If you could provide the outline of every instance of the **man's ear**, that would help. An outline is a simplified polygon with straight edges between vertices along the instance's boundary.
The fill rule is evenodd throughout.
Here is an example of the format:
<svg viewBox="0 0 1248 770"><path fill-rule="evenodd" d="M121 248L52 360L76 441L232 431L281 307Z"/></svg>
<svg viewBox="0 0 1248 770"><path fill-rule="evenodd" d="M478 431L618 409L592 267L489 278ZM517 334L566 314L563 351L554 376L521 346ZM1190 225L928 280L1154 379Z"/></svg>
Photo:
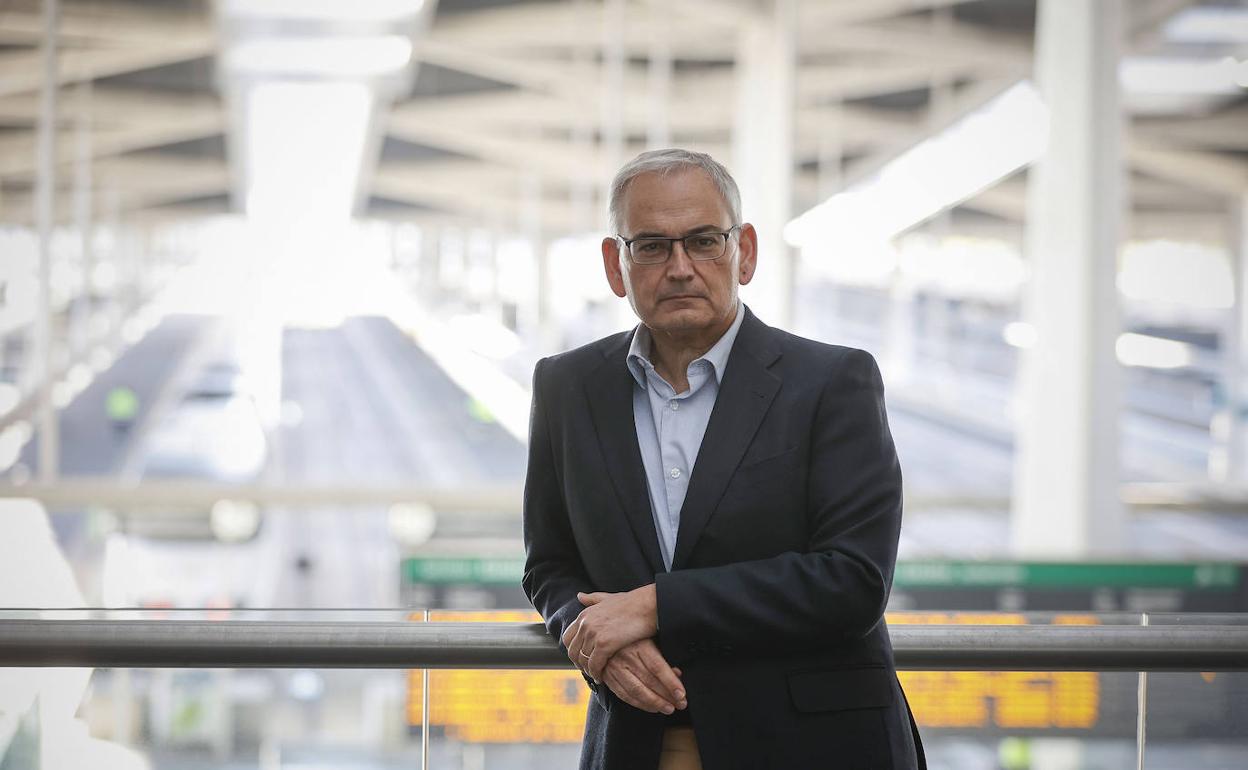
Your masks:
<svg viewBox="0 0 1248 770"><path fill-rule="evenodd" d="M757 232L751 223L744 223L740 229L738 239L739 258L737 267L739 284L744 285L750 283L755 271L758 246Z"/></svg>
<svg viewBox="0 0 1248 770"><path fill-rule="evenodd" d="M607 237L602 240L601 248L604 268L609 285L616 296L622 298L626 297L625 280L620 263L620 245L618 239L611 237Z"/></svg>

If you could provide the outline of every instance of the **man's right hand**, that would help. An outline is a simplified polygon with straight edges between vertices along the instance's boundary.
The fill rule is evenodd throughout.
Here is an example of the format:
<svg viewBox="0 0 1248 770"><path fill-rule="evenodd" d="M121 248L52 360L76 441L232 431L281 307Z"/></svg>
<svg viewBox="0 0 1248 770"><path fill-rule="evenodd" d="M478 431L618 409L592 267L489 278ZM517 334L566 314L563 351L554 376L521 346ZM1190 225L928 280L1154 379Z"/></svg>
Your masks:
<svg viewBox="0 0 1248 770"><path fill-rule="evenodd" d="M671 667L663 657L653 639L643 639L627 645L615 653L608 662L603 672L603 680L617 697L635 707L648 712L670 714L675 710L687 708L685 689L679 678L680 671Z"/></svg>

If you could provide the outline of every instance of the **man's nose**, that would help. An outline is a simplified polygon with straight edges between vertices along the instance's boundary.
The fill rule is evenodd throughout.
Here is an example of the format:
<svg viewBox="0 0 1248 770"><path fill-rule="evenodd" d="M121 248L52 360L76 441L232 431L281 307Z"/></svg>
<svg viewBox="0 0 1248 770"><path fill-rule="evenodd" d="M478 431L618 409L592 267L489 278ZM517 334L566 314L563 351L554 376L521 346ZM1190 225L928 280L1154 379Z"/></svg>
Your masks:
<svg viewBox="0 0 1248 770"><path fill-rule="evenodd" d="M681 278L690 277L694 274L691 258L686 251L682 241L673 241L671 253L665 265L668 278Z"/></svg>

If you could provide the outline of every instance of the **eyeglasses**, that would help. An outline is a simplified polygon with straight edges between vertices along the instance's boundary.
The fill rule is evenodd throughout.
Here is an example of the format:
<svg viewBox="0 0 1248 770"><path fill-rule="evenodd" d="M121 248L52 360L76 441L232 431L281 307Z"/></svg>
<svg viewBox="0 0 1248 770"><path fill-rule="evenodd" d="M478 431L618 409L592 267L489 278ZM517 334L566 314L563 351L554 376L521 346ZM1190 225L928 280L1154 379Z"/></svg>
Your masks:
<svg viewBox="0 0 1248 770"><path fill-rule="evenodd" d="M630 259L635 265L652 265L664 263L671 256L674 242L681 242L685 252L692 260L707 261L718 259L725 254L730 235L742 226L734 225L726 231L707 231L676 238L658 237L645 237L627 240L620 236L616 236L623 244Z"/></svg>

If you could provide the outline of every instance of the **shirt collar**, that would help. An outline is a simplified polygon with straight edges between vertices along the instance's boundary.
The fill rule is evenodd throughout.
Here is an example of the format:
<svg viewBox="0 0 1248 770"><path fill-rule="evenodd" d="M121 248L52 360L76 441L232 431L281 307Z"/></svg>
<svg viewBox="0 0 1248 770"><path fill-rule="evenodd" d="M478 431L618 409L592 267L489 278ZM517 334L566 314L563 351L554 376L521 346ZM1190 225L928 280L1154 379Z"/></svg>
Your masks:
<svg viewBox="0 0 1248 770"><path fill-rule="evenodd" d="M716 343L702 356L694 361L707 361L715 373L717 384L721 383L726 370L729 356L743 320L745 307L738 298L735 320ZM649 329L643 324L638 324L628 350L626 361L632 376L641 387L646 387L646 370L654 367L649 358L652 347L652 337Z"/></svg>

